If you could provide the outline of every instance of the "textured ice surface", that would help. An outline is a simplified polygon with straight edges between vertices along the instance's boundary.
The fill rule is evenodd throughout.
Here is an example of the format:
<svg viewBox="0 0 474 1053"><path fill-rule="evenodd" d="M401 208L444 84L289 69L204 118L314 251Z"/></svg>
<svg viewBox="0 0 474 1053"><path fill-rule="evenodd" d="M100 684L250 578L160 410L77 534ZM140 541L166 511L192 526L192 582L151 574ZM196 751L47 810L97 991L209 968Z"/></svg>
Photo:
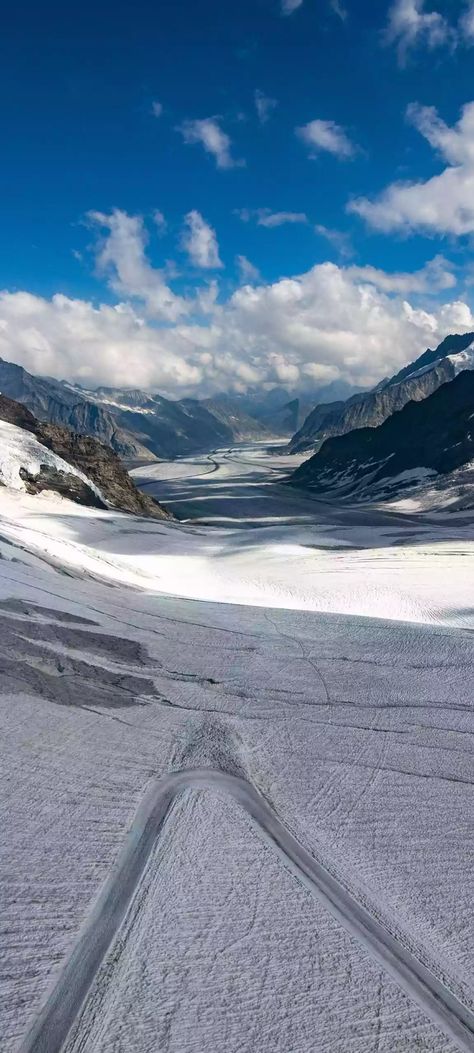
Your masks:
<svg viewBox="0 0 474 1053"><path fill-rule="evenodd" d="M266 845L262 844L246 816L234 804L213 794L188 794L171 816L134 903L120 942L107 958L65 1053L114 1053L118 1050L166 1050L170 1053L199 1053L204 1050L270 1051L280 1053L295 1049L304 1053L367 1053L418 1050L427 1053L454 1053L456 1046L447 1041L367 956L362 953L319 903L289 874Z"/></svg>
<svg viewBox="0 0 474 1053"><path fill-rule="evenodd" d="M473 1004L474 944L472 923L473 705L474 642L471 632L432 624L179 599L121 586L110 541L133 550L145 524L128 517L71 511L69 503L36 502L34 536L12 530L14 505L0 495L7 516L0 526L0 700L2 857L0 863L2 1053L14 1053L75 941L83 918L111 867L150 778L173 769L207 766L242 775L257 786L304 845L326 864L466 1002ZM240 808L219 795L188 793L175 807L142 882L127 923L96 982L71 1053L228 1051L377 1053L453 1052L454 1046L386 976L268 850ZM103 534L95 571L63 558L57 546L57 523L64 520L71 535L78 519L86 539ZM418 583L434 571L429 545L418 547ZM194 528L160 526L153 538L193 537ZM384 519L384 552L396 561L401 545L392 546ZM418 534L436 529L410 520L404 530ZM460 602L445 585L444 610ZM256 572L262 552L248 541ZM397 543L402 529L396 516L392 530ZM450 564L455 582L456 551L453 547ZM319 529L330 532L329 515ZM350 528L368 532L368 523Z"/></svg>
<svg viewBox="0 0 474 1053"><path fill-rule="evenodd" d="M282 472L272 467L279 459L270 457L270 468L246 455L219 454L218 470L204 476L194 476L195 466L188 464L190 478L167 478L156 484L156 475L161 465L152 466L153 477L148 490L179 514L206 514L206 524L181 525L134 520L118 513L84 510L52 495L41 498L2 492L2 533L4 541L13 540L42 559L102 580L195 599L268 607L361 615L400 620L474 626L472 585L474 561L473 519L405 516L370 508L342 508L318 501L278 484Z"/></svg>

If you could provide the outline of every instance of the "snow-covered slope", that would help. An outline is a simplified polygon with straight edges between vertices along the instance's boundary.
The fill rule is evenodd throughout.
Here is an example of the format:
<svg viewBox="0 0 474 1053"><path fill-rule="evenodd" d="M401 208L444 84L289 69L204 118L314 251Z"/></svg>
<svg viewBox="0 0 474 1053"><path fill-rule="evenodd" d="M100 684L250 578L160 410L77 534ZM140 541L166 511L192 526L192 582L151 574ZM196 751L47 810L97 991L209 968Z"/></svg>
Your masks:
<svg viewBox="0 0 474 1053"><path fill-rule="evenodd" d="M474 369L474 343L472 343L465 349L455 353L449 354L445 356L445 361L450 364L453 369L453 375L457 376L459 372L466 370L470 370ZM421 376L433 368L433 362L414 371L410 375L411 379Z"/></svg>
<svg viewBox="0 0 474 1053"><path fill-rule="evenodd" d="M72 479L79 479L98 500L94 503L106 508L106 502L100 491L89 478L39 442L34 435L15 425L0 419L0 483L16 490L22 490L31 493L34 482L42 480L41 490L58 490L58 475L63 477L65 491L73 485Z"/></svg>
<svg viewBox="0 0 474 1053"><path fill-rule="evenodd" d="M405 518L378 512L348 510L346 514L334 506L318 506L288 488L268 484L276 473L249 458L246 471L241 463L230 464L225 458L209 476L195 478L196 490L208 489L200 505L208 517L207 522L183 524L147 521L77 506L57 499L55 495L35 497L4 492L1 499L3 541L18 539L30 557L68 568L71 573L109 582L113 587L129 586L150 592L205 601L412 621L467 626L472 625L471 603L474 544L469 524L438 525L421 521L407 526ZM178 478L176 487L189 496L194 468L190 465L188 479ZM173 509L173 483L163 480ZM216 517L214 501L226 512L224 518ZM156 466L149 489L156 487ZM248 517L240 523L232 511ZM450 591L446 591L446 577L450 579Z"/></svg>
<svg viewBox="0 0 474 1053"><path fill-rule="evenodd" d="M46 490L51 490L82 504L103 508L108 506L140 515L163 519L169 517L167 512L149 496L139 491L117 455L113 450L91 437L76 433L65 427L37 420L25 406L0 394L0 422L4 430L0 435L0 463L4 466L3 477L0 469L0 482L36 494Z"/></svg>
<svg viewBox="0 0 474 1053"><path fill-rule="evenodd" d="M210 778L175 797L138 881L120 930L86 991L71 989L79 1011L62 1053L201 1053L210 1049L235 1053L459 1053L459 1045L413 991L402 990L388 970L306 885L238 800L213 783L212 772L236 775L263 797L285 828L422 967L447 998L474 1007L473 900L468 842L472 800L474 651L472 634L464 630L472 600L472 530L465 518L446 524L368 511L345 512L280 486L279 460L237 452L220 457L205 477L194 466L162 481L176 509L193 506L231 526L160 523L84 508L45 494L38 497L0 488L0 779L2 937L0 947L2 1053L17 1053L47 1000L95 913L100 892L137 828L151 785L166 774L205 768ZM195 590L196 601L164 595L171 590ZM57 1032L52 1028L43 1047L52 1053ZM240 606L221 603L234 589Z"/></svg>

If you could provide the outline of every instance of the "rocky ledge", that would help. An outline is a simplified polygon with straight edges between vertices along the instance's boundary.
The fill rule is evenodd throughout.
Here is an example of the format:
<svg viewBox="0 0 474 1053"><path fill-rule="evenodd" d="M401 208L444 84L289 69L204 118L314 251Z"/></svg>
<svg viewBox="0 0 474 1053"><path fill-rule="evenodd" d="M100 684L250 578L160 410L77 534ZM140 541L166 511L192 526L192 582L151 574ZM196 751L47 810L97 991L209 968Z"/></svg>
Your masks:
<svg viewBox="0 0 474 1053"><path fill-rule="evenodd" d="M137 488L115 452L94 438L73 432L64 426L38 421L26 407L0 394L0 419L16 426L34 435L41 444L79 471L100 491L106 503L102 502L93 489L75 475L73 469L70 473L60 472L48 465L42 465L39 473L33 475L25 468L20 468L20 475L29 493L37 493L44 489L53 490L74 501L94 507L112 507L132 514L156 518L172 518L160 504Z"/></svg>

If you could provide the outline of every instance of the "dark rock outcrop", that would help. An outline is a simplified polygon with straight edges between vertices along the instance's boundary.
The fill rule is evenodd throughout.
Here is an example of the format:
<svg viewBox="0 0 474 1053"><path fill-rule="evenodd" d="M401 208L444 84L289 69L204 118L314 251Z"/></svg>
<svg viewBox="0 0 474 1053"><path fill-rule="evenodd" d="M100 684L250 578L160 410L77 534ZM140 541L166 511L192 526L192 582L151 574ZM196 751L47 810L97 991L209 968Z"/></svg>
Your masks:
<svg viewBox="0 0 474 1053"><path fill-rule="evenodd" d="M82 505L103 509L107 506L98 496L93 489L86 484L81 478L73 473L67 473L45 464L41 464L39 473L34 475L22 466L19 470L19 476L24 481L26 490L30 494L35 495L45 490L56 492L60 495Z"/></svg>
<svg viewBox="0 0 474 1053"><path fill-rule="evenodd" d="M327 438L347 433L358 428L379 426L392 414L400 410L410 401L421 401L429 396L438 388L455 377L457 370L449 356L458 354L474 343L474 333L449 336L434 350L428 349L415 361L371 391L357 394L345 401L319 405L309 414L302 427L293 437L288 448L293 453L318 449Z"/></svg>
<svg viewBox="0 0 474 1053"><path fill-rule="evenodd" d="M363 489L365 493L378 490L380 482L417 469L423 469L442 474L449 473L467 464L474 459L474 371L464 371L421 402L411 401L378 427L358 429L345 435L327 439L318 452L300 466L291 476L290 483L323 494L336 493L340 496L352 496Z"/></svg>
<svg viewBox="0 0 474 1053"><path fill-rule="evenodd" d="M81 503L96 507L111 506L121 511L156 518L171 518L167 512L152 498L138 490L116 453L93 437L75 433L59 425L40 421L22 404L0 395L0 418L34 435L39 442L84 475L99 489L108 505L105 505L91 488L73 472L69 473L59 472L47 465L41 465L40 473L34 477L24 468L20 468L20 473L30 494L46 489L50 489Z"/></svg>

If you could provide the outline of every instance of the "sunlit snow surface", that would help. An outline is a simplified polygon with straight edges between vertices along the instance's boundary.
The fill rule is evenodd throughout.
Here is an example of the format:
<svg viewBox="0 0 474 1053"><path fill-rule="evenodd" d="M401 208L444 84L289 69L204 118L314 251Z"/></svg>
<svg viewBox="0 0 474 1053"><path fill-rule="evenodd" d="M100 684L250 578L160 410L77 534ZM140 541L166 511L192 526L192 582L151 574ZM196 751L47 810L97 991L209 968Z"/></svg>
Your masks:
<svg viewBox="0 0 474 1053"><path fill-rule="evenodd" d="M86 510L45 495L36 499L0 490L0 621L2 785L2 1051L14 1053L74 943L83 917L111 867L150 777L172 770L207 766L243 775L262 791L289 828L466 1001L474 1004L471 854L473 799L472 634L467 630L472 606L472 527L467 517L428 519L330 508L280 486L279 460L239 451L204 464L145 469L161 479L150 486L178 512L214 522L174 526ZM210 1049L235 1053L412 1053L451 1053L457 1048L345 933L262 842L249 817L224 795L192 791L174 805L121 934L95 980L67 1053L201 1053Z"/></svg>
<svg viewBox="0 0 474 1053"><path fill-rule="evenodd" d="M0 419L0 484L22 492L26 490L24 481L20 475L20 468L26 469L28 473L34 476L39 475L42 465L53 469L58 472L68 474L73 474L85 482L99 498L104 499L101 493L92 481L77 468L71 468L70 464L43 445L31 434L23 429Z"/></svg>

